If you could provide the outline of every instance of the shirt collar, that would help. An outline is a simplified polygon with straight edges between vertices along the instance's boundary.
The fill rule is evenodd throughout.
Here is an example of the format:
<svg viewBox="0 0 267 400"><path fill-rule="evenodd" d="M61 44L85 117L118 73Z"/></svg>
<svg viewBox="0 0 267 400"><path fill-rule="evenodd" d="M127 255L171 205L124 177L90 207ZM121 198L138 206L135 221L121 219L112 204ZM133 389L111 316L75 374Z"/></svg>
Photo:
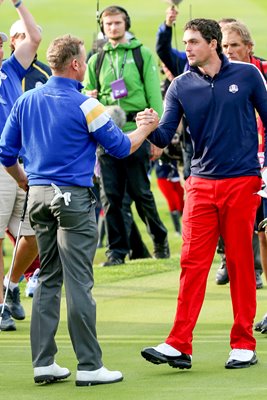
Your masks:
<svg viewBox="0 0 267 400"><path fill-rule="evenodd" d="M83 89L83 85L79 81L72 79L63 77L55 76L51 76L48 80L46 84L50 86L64 88L70 88L75 89L79 91L82 89Z"/></svg>

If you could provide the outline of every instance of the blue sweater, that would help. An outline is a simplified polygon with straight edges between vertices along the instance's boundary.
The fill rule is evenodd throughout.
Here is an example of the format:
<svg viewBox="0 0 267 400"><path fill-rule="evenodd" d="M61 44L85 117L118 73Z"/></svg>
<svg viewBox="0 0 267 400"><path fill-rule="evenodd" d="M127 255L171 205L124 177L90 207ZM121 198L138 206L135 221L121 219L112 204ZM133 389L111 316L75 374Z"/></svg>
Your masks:
<svg viewBox="0 0 267 400"><path fill-rule="evenodd" d="M4 166L11 166L15 164L19 153L23 160L30 185L48 185L52 182L62 186L82 186L86 187L93 186L92 180L95 162L95 155L97 143L101 144L112 155L119 158L129 155L130 147L130 140L113 122L103 106L96 99L90 98L80 93L82 85L76 80L53 76L41 87L25 92L16 102L7 121L1 137L0 146L0 160Z"/></svg>
<svg viewBox="0 0 267 400"><path fill-rule="evenodd" d="M188 122L192 140L194 152L191 164L191 175L211 179L220 179L234 177L260 175L260 167L257 155L258 147L258 136L255 112L257 110L266 128L267 126L267 94L264 79L257 68L252 64L236 62L229 62L225 56L221 56L222 64L220 71L213 79L206 75L202 74L198 68L193 68L176 78L170 86L166 96L165 110L158 129L150 135L149 140L158 146L163 148L170 142L182 116L184 113ZM267 158L266 154L267 146L265 146L265 165L267 165Z"/></svg>
<svg viewBox="0 0 267 400"><path fill-rule="evenodd" d="M0 81L1 79L0 88L0 137L6 121L14 104L17 99L22 93L22 78L26 75L27 71L21 65L17 60L13 54L8 59L3 61L2 69L1 67L0 72Z"/></svg>

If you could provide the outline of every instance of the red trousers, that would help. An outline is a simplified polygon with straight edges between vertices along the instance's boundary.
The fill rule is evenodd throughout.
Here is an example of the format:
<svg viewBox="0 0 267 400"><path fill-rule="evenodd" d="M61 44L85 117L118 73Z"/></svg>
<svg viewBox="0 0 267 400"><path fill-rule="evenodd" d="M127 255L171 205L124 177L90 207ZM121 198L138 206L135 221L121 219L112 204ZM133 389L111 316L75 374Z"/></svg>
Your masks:
<svg viewBox="0 0 267 400"><path fill-rule="evenodd" d="M183 215L183 242L181 256L181 267L180 284L176 315L173 327L166 341L170 345L184 353L192 354L193 331L199 315L204 299L208 275L214 256L219 236L221 233L225 244L225 251L230 282L230 290L232 302L234 322L230 334L230 342L231 348L254 350L256 346L256 342L253 336L253 323L256 311L256 287L252 243L252 238L256 212L260 202L260 197L255 194L261 187L261 178L253 176L213 180L191 177L186 180L185 187L187 193Z"/></svg>
<svg viewBox="0 0 267 400"><path fill-rule="evenodd" d="M184 202L184 190L179 181L175 181L175 182L169 180L165 178L158 178L157 180L158 186L167 201L169 210L170 212L174 211L178 211L181 213L183 212Z"/></svg>

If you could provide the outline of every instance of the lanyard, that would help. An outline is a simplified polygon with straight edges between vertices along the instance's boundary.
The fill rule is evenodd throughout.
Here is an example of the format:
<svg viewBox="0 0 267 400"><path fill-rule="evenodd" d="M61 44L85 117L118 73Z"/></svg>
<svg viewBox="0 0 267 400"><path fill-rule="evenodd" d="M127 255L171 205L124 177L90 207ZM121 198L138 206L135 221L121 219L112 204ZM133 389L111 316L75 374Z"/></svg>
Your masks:
<svg viewBox="0 0 267 400"><path fill-rule="evenodd" d="M123 72L125 65L126 62L128 49L125 50L125 51L123 60L120 72L118 78L119 79L123 76ZM115 78L116 77L116 73L114 65L111 57L110 52L108 52L108 54L110 65L114 73Z"/></svg>

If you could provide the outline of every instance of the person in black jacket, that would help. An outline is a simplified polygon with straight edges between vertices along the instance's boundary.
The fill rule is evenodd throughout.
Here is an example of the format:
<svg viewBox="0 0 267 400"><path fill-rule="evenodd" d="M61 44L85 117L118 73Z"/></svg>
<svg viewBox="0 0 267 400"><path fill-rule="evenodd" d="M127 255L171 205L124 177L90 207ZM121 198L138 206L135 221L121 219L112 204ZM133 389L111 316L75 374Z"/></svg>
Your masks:
<svg viewBox="0 0 267 400"><path fill-rule="evenodd" d="M172 47L173 31L175 34L175 25L177 17L179 13L177 8L173 6L167 8L165 21L160 26L157 33L156 42L156 51L158 56L165 67L175 77L181 74L188 69L188 64L186 54L184 51L179 51L176 47ZM183 118L183 127L181 139L183 160L183 173L185 181L190 176L190 165L193 152L190 134L187 123L185 118ZM166 91L170 83L170 80L166 78L165 87Z"/></svg>

